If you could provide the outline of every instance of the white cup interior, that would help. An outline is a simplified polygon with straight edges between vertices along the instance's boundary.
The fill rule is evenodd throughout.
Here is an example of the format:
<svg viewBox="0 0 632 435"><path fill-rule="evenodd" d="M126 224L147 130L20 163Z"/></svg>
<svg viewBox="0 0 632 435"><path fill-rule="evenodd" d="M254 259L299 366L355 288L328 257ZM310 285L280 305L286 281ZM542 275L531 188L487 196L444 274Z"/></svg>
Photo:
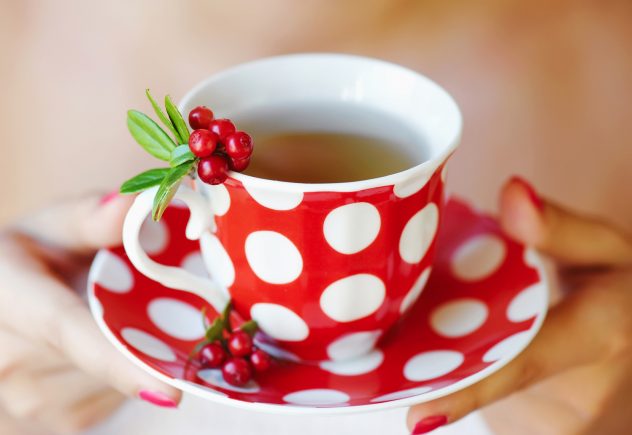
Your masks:
<svg viewBox="0 0 632 435"><path fill-rule="evenodd" d="M199 105L210 106L218 117L227 117L238 121L248 114L267 108L290 106L320 106L329 108L306 117L300 111L285 113L283 123L295 130L346 132L388 138L393 141L423 148L424 158L417 162L419 169L438 166L457 146L460 136L462 120L458 107L450 95L434 82L416 72L394 64L369 58L338 54L296 54L263 59L237 66L212 76L195 87L182 100L180 107L184 114ZM369 117L352 117L354 112L342 109L350 105L357 105L368 110L385 114L386 123L377 122ZM239 178L255 178L242 174L234 174ZM400 179L415 175L401 173ZM387 124L395 119L398 126ZM340 107L341 111L330 109Z"/></svg>

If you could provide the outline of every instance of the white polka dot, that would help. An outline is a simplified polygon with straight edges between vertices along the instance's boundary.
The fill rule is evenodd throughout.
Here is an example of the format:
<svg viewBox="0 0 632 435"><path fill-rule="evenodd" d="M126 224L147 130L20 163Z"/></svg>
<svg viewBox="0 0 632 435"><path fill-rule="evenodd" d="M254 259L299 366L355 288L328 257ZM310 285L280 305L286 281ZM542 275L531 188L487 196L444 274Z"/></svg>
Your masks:
<svg viewBox="0 0 632 435"><path fill-rule="evenodd" d="M303 266L303 259L298 249L288 238L281 234L273 231L257 231L252 233L246 238L245 247L245 251L248 262L254 273L263 281L273 284L286 284L295 280L300 276Z"/></svg>
<svg viewBox="0 0 632 435"><path fill-rule="evenodd" d="M312 406L323 405L335 405L344 403L350 400L350 398L347 394L337 390L329 389L311 389L307 390L297 391L286 395L282 398L285 402L300 405Z"/></svg>
<svg viewBox="0 0 632 435"><path fill-rule="evenodd" d="M178 199L173 199L169 205L169 207L172 207L178 209L188 210L188 206L183 201Z"/></svg>
<svg viewBox="0 0 632 435"><path fill-rule="evenodd" d="M423 258L431 244L433 240L437 230L439 219L438 207L433 203L429 203L409 220L403 229L399 244L399 251L402 258L407 262L413 264L419 263Z"/></svg>
<svg viewBox="0 0 632 435"><path fill-rule="evenodd" d="M231 203L231 199L229 193L227 189L222 183L218 185L208 185L207 189L208 189L210 200L211 206L214 214L218 216L222 216L226 214L230 207Z"/></svg>
<svg viewBox="0 0 632 435"><path fill-rule="evenodd" d="M514 322L521 322L532 318L541 312L546 305L545 287L543 283L537 283L520 292L510 303L507 310L507 317Z"/></svg>
<svg viewBox="0 0 632 435"><path fill-rule="evenodd" d="M153 336L141 330L129 327L121 329L121 335L125 342L132 347L145 354L156 359L169 362L174 362L178 359L172 349L165 343Z"/></svg>
<svg viewBox="0 0 632 435"><path fill-rule="evenodd" d="M116 293L126 293L132 290L134 283L134 279L130 269L126 263L119 257L106 250L100 250L94 260L90 275L90 281L94 282L109 291Z"/></svg>
<svg viewBox="0 0 632 435"><path fill-rule="evenodd" d="M376 350L363 356L349 360L341 361L325 361L320 363L321 368L332 373L345 376L352 376L366 374L378 368L382 364L384 357L383 352L379 350Z"/></svg>
<svg viewBox="0 0 632 435"><path fill-rule="evenodd" d="M332 248L341 253L346 254L353 254L361 251L366 248L374 241L378 234L381 226L380 214L376 207L366 202L362 202L344 205L337 208L330 212L325 219L323 229L325 238Z"/></svg>
<svg viewBox="0 0 632 435"><path fill-rule="evenodd" d="M413 195L420 191L427 184L431 177L434 169L432 168L426 168L422 173L418 174L413 177L403 181L394 185L393 191L396 196L400 198L405 198Z"/></svg>
<svg viewBox="0 0 632 435"><path fill-rule="evenodd" d="M258 203L267 208L275 210L284 211L293 209L301 203L303 199L303 192L284 191L280 191L250 186L244 183L244 187L253 199Z"/></svg>
<svg viewBox="0 0 632 435"><path fill-rule="evenodd" d="M146 219L143 223L140 230L139 239L141 246L147 254L154 255L159 254L164 251L169 241L169 231L166 225L163 221L154 221L151 219Z"/></svg>
<svg viewBox="0 0 632 435"><path fill-rule="evenodd" d="M443 167L441 171L441 179L444 184L447 180L447 170L448 166L446 162Z"/></svg>
<svg viewBox="0 0 632 435"><path fill-rule="evenodd" d="M488 316L488 309L485 303L475 299L464 298L451 301L443 304L434 310L431 315L430 320L432 327L439 335L452 338L465 336L477 330L486 320Z"/></svg>
<svg viewBox="0 0 632 435"><path fill-rule="evenodd" d="M197 372L198 378L209 384L226 390L243 393L256 393L260 391L259 385L253 380L251 380L243 386L235 386L230 384L224 380L221 369L202 369Z"/></svg>
<svg viewBox="0 0 632 435"><path fill-rule="evenodd" d="M348 322L360 319L368 316L374 313L383 303L385 296L385 288L384 284L380 279L373 275L367 274L357 274L338 280L331 284L325 289L320 298L320 305L322 310L331 318L339 322Z"/></svg>
<svg viewBox="0 0 632 435"><path fill-rule="evenodd" d="M346 334L332 342L328 347L327 350L328 357L333 360L343 360L350 359L369 353L375 346L377 341L382 334L382 330L376 330L374 331L368 331Z"/></svg>
<svg viewBox="0 0 632 435"><path fill-rule="evenodd" d="M382 402L395 400L407 398L424 394L433 390L431 387L424 386L420 386L387 394L371 399L371 402Z"/></svg>
<svg viewBox="0 0 632 435"><path fill-rule="evenodd" d="M408 360L404 367L404 376L411 381L425 381L443 376L451 372L457 368L463 363L464 359L463 355L459 352L446 350L432 351L420 353Z"/></svg>
<svg viewBox="0 0 632 435"><path fill-rule="evenodd" d="M483 362L494 362L503 358L512 357L520 352L527 344L531 338L531 331L524 331L513 335L501 341L488 350L483 357Z"/></svg>
<svg viewBox="0 0 632 435"><path fill-rule="evenodd" d="M185 257L182 262L181 265L182 268L198 276L203 277L209 277L204 261L200 252L193 252Z"/></svg>
<svg viewBox="0 0 632 435"><path fill-rule="evenodd" d="M283 306L269 303L256 303L251 308L250 314L264 333L274 339L286 341L301 341L307 338L309 334L309 329L304 320L291 310Z"/></svg>
<svg viewBox="0 0 632 435"><path fill-rule="evenodd" d="M484 234L473 237L459 247L452 258L451 264L454 275L464 281L475 281L483 279L493 274L502 264L506 255L506 247L504 241L497 236L492 234Z"/></svg>
<svg viewBox="0 0 632 435"><path fill-rule="evenodd" d="M202 255L208 271L213 279L221 285L225 287L230 287L234 283L235 277L235 269L230 257L219 239L214 235L208 232L204 232L201 237L200 243Z"/></svg>
<svg viewBox="0 0 632 435"><path fill-rule="evenodd" d="M420 275L415 282L411 288L405 296L400 306L400 313L403 313L409 309L417 300L425 286L428 280L431 271L431 267L427 267Z"/></svg>
<svg viewBox="0 0 632 435"><path fill-rule="evenodd" d="M147 310L148 315L152 322L163 332L178 339L185 340L196 340L202 338L205 332L202 321L202 316L201 311L186 303L170 298L158 298L149 303Z"/></svg>
<svg viewBox="0 0 632 435"><path fill-rule="evenodd" d="M263 350L270 355L276 358L284 360L296 362L300 362L302 359L293 353L265 342L258 340L255 336L254 342L257 347Z"/></svg>

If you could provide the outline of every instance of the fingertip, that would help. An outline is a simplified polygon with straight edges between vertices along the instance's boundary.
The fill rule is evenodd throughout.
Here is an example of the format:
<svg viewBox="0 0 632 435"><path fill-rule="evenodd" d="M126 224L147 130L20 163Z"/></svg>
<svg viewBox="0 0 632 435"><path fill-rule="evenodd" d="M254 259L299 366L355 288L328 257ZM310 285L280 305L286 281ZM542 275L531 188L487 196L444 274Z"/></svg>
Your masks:
<svg viewBox="0 0 632 435"><path fill-rule="evenodd" d="M153 405L164 408L169 408L174 409L178 407L182 396L180 391L175 389L171 389L167 392L148 388L143 388L137 394L138 398Z"/></svg>
<svg viewBox="0 0 632 435"><path fill-rule="evenodd" d="M182 392L178 389L161 381L140 368L133 365L119 354L114 354L110 362L108 372L110 384L117 389L129 397L136 398L160 407L169 408L177 408L182 398Z"/></svg>
<svg viewBox="0 0 632 435"><path fill-rule="evenodd" d="M83 238L87 245L97 249L104 247L115 246L122 243L122 228L125 217L135 198L133 195L122 195L115 192L95 199L91 208L82 221L82 228Z"/></svg>
<svg viewBox="0 0 632 435"><path fill-rule="evenodd" d="M524 192L526 193L527 197L532 204L538 211L543 212L545 204L543 200L536 190L532 184L522 177L515 175L508 180L508 184L521 187Z"/></svg>
<svg viewBox="0 0 632 435"><path fill-rule="evenodd" d="M422 419L416 423L412 430L412 435L417 435L429 433L447 424L448 420L447 416L443 415L433 415Z"/></svg>
<svg viewBox="0 0 632 435"><path fill-rule="evenodd" d="M433 401L415 406L410 408L407 415L406 423L408 428L412 434L426 433L436 428L447 424L450 419L449 414L450 414L449 410L445 409L445 404L440 398L439 400Z"/></svg>
<svg viewBox="0 0 632 435"><path fill-rule="evenodd" d="M537 245L543 234L543 213L545 209L545 205L532 187L522 178L515 176L508 180L502 188L499 200L500 222L503 229L509 236L528 245Z"/></svg>
<svg viewBox="0 0 632 435"><path fill-rule="evenodd" d="M127 211L137 195L132 195L122 194L117 191L114 191L102 196L101 197L98 202L97 211L106 210L122 210Z"/></svg>
<svg viewBox="0 0 632 435"><path fill-rule="evenodd" d="M113 191L102 196L99 201L99 206L103 206L112 201L116 199L121 194L117 191Z"/></svg>

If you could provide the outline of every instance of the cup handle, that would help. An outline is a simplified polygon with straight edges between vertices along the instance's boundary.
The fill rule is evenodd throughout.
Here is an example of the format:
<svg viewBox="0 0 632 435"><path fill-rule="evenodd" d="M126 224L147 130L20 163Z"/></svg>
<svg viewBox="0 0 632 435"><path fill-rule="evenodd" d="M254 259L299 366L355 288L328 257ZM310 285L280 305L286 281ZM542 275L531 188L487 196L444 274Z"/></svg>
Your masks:
<svg viewBox="0 0 632 435"><path fill-rule="evenodd" d="M160 283L166 287L195 294L209 302L217 312L222 312L230 299L220 286L210 279L198 276L180 267L168 266L156 262L149 257L140 244L139 235L141 227L143 223L152 210L153 200L158 188L156 187L147 190L138 195L126 216L123 228L123 244L128 257L137 270L149 278ZM190 240L198 240L206 230L212 230L213 221L209 214L210 207L206 198L199 193L185 186L180 186L174 197L187 205L191 213L186 229L185 235Z"/></svg>

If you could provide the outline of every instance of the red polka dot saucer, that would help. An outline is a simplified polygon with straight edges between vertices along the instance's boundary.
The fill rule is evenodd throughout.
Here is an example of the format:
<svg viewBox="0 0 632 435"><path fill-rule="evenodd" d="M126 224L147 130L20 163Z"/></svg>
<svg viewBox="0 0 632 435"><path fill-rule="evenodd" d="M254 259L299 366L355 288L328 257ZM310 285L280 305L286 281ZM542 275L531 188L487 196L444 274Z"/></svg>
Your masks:
<svg viewBox="0 0 632 435"><path fill-rule="evenodd" d="M309 364L298 361L291 355L259 341L260 347L281 358L269 369L241 388L226 383L218 369L199 370L188 357L195 344L203 338L204 330L200 313L204 306L211 321L218 314L205 301L194 295L164 287L134 270L122 247L99 251L90 271L88 294L92 313L106 337L136 365L176 388L214 401L257 410L280 413L348 413L414 405L460 390L494 373L518 355L536 335L547 312L548 287L540 256L503 235L494 220L477 212L460 200L453 198L447 201L438 237L436 257L425 288L404 319L384 337L377 330L353 334L349 343L340 343L340 352L364 346L370 350L378 339L377 348L360 358ZM153 259L167 265L180 265L195 273L206 274L197 242L186 240L184 229L190 213L187 209L171 206L160 223L146 222L141 232L141 243Z"/></svg>

